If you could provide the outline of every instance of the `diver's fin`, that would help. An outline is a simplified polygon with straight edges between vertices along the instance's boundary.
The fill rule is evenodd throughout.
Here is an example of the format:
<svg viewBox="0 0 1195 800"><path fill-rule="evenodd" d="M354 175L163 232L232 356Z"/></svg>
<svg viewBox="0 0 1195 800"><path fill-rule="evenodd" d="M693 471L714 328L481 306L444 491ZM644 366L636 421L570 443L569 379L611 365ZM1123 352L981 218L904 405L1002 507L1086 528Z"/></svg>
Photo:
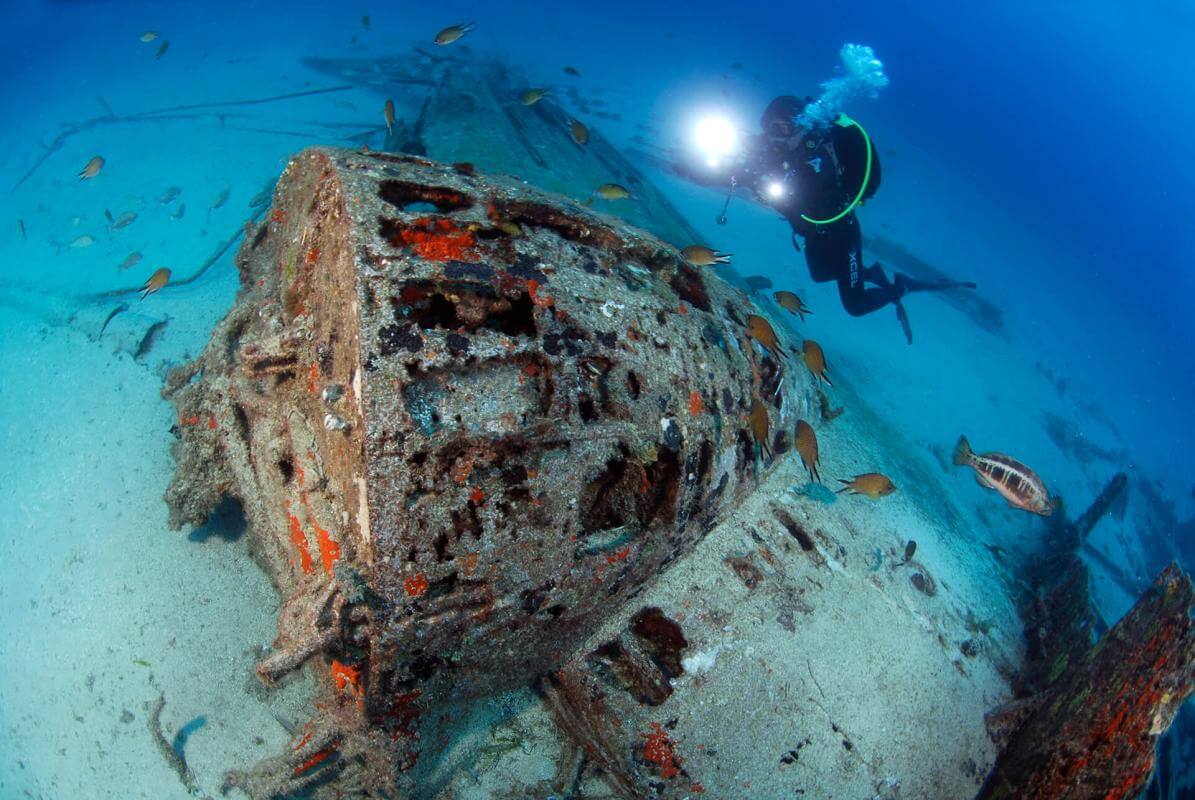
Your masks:
<svg viewBox="0 0 1195 800"><path fill-rule="evenodd" d="M898 301L895 305L897 317L903 330L909 345L913 343L913 338L911 328L907 313L904 308L902 303Z"/></svg>
<svg viewBox="0 0 1195 800"><path fill-rule="evenodd" d="M901 273L897 273L897 282L902 290L902 295L912 292L929 291L941 291L955 289L976 289L977 285L973 282L965 281L941 280L925 281L914 279Z"/></svg>

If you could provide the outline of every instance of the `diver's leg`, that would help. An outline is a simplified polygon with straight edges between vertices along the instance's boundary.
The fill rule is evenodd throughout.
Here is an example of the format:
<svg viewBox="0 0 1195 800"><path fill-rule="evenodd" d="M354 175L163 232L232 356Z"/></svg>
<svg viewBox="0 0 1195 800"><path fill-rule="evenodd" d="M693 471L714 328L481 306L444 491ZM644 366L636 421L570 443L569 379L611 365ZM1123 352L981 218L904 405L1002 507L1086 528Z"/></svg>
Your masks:
<svg viewBox="0 0 1195 800"><path fill-rule="evenodd" d="M805 237L805 257L811 279L816 283L824 283L837 280L837 276L841 270L839 264L844 246L833 231L813 231Z"/></svg>
<svg viewBox="0 0 1195 800"><path fill-rule="evenodd" d="M846 235L841 239L846 248L840 252L836 278L843 307L851 316L860 316L871 313L899 300L900 294L878 266L864 267L862 263L861 232L857 221L852 213L847 219L836 225L842 225L841 231ZM880 283L879 288L867 288L865 284L870 280L874 283ZM877 271L882 282L876 278Z"/></svg>
<svg viewBox="0 0 1195 800"><path fill-rule="evenodd" d="M888 287L892 285L892 281L887 276L878 261L869 266L862 269L861 274L866 282L882 287Z"/></svg>

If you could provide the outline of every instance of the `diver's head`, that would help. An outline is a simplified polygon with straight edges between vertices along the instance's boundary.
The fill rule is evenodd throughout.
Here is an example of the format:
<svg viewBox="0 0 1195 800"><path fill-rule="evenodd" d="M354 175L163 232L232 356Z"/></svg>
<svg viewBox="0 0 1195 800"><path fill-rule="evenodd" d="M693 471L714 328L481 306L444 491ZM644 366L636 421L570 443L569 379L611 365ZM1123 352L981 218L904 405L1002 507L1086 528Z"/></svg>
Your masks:
<svg viewBox="0 0 1195 800"><path fill-rule="evenodd" d="M807 97L803 99L790 95L782 95L771 101L761 116L760 124L764 135L775 138L789 138L797 132L798 126L795 119L804 111L806 105L813 100Z"/></svg>

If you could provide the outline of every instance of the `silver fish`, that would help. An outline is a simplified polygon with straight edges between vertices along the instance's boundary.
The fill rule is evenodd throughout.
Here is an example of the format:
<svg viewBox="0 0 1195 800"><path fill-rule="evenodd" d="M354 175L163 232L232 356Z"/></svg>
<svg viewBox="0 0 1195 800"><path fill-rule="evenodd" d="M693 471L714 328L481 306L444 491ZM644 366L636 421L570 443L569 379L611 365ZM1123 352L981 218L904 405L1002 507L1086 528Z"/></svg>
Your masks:
<svg viewBox="0 0 1195 800"><path fill-rule="evenodd" d="M995 490L1003 496L1010 506L1048 517L1053 512L1053 503L1042 480L1035 472L1011 457L998 453L974 454L965 436L960 436L954 452L953 460L955 465L972 467L975 471L977 482L982 486Z"/></svg>
<svg viewBox="0 0 1195 800"><path fill-rule="evenodd" d="M137 219L137 214L134 212L125 212L110 222L110 229L116 230L127 226Z"/></svg>

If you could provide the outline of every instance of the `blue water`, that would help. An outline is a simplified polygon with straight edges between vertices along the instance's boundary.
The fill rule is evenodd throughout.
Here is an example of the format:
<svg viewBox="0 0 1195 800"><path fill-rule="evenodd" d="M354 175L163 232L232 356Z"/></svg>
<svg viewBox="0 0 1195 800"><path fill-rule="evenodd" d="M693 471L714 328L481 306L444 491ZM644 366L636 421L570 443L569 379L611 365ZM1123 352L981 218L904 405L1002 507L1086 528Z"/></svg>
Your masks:
<svg viewBox="0 0 1195 800"><path fill-rule="evenodd" d="M962 11L946 3L468 3L432 4L35 2L12 0L0 32L0 451L0 652L13 675L0 706L0 798L86 796L91 775L162 767L146 747L145 709L111 705L135 681L145 702L170 675L224 683L224 705L205 706L201 690L166 706L174 739L197 764L227 757L220 720L237 717L236 693L252 667L254 649L271 640L276 597L250 561L236 522L183 536L166 532L161 495L169 476L172 411L156 394L166 367L198 353L236 293L233 247L194 283L133 305L98 342L94 336L109 307L87 299L96 293L139 286L159 265L190 275L254 212L249 203L300 148L320 144L358 146L349 136L378 128L387 96L409 117L422 95L384 84L258 105L231 105L114 124L102 118L176 106L267 97L343 84L302 64L304 57L369 58L404 54L450 23L473 19L478 27L461 44L512 63L534 84L578 86L622 118L586 120L633 157L687 147L695 119L714 110L748 131L775 94L816 94L820 83L841 72L838 51L848 41L871 45L891 82L873 98L854 98L844 109L868 129L884 162L884 185L858 214L865 234L879 234L956 277L971 280L1004 312L1005 338L982 331L954 309L925 296L908 300L916 344L905 345L890 309L856 320L842 313L833 287L813 285L783 221L767 210L736 199L725 227L713 223L725 196L641 164L712 245L735 254L739 274L762 274L806 298L846 380L921 451L940 452L965 432L977 447L1014 453L1080 508L1119 469L1131 477L1127 511L1096 530L1094 545L1142 586L1171 557L1195 569L1195 429L1190 412L1195 386L1195 198L1188 135L1195 127L1194 8L1178 2L992 3ZM1095 566L1098 604L1112 621L1135 599ZM265 708L256 710L263 758L286 741ZM133 359L145 326L169 319L162 341L145 357ZM80 183L74 175L98 152L107 162L98 179ZM962 501L979 507L990 499L961 478L955 487ZM110 231L104 210L138 213L132 225ZM38 704L53 705L62 685L70 694L45 724L36 718ZM1047 430L1047 414L1070 425L1062 437ZM134 249L145 258L126 272L116 267ZM164 206L157 199L172 185L183 194ZM162 32L152 43L137 40L146 29ZM95 238L88 247L69 247L82 234ZM1010 513L999 524L1021 526L1022 518Z"/></svg>

